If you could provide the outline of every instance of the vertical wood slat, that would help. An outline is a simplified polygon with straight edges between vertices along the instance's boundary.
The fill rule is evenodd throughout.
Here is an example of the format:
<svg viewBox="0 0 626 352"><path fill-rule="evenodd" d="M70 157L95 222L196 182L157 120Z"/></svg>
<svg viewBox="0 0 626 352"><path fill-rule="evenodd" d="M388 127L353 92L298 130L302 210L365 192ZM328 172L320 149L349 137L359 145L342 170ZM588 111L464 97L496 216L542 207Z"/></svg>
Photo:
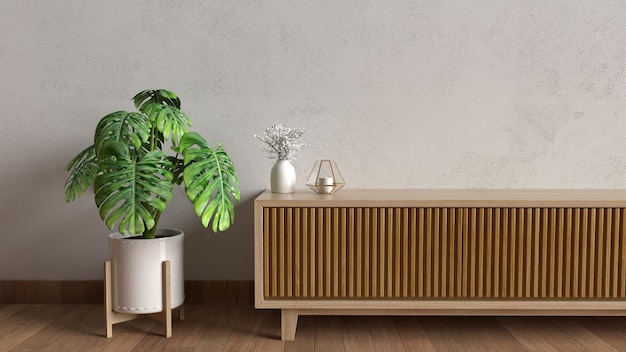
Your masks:
<svg viewBox="0 0 626 352"><path fill-rule="evenodd" d="M265 208L263 212L264 294L266 298L421 298L626 298L626 209L564 208Z"/></svg>
<svg viewBox="0 0 626 352"><path fill-rule="evenodd" d="M619 249L616 256L615 255L615 260L619 262L618 275L616 278L617 283L620 283L621 285L616 284L617 288L617 297L626 297L626 285L624 284L626 281L626 255L624 254L626 250L626 209L619 209L620 218L619 225L619 230L615 229L614 231L619 234Z"/></svg>
<svg viewBox="0 0 626 352"><path fill-rule="evenodd" d="M473 257L483 261L483 266L492 270L482 281L492 283L481 293L478 283L463 297L480 298L626 298L626 264L626 250L624 246L626 222L623 218L625 209L614 209L516 208L502 209L502 220L498 221L496 216L487 216L488 222L484 231L479 230L482 225L480 211L469 212L470 218L466 221L470 224L468 241L470 270L476 270L476 273L467 273L470 280L486 275L487 271L473 263ZM472 244L484 236L488 241L491 233L490 228L495 229L495 238L484 255ZM488 210L486 212L500 213L499 209Z"/></svg>

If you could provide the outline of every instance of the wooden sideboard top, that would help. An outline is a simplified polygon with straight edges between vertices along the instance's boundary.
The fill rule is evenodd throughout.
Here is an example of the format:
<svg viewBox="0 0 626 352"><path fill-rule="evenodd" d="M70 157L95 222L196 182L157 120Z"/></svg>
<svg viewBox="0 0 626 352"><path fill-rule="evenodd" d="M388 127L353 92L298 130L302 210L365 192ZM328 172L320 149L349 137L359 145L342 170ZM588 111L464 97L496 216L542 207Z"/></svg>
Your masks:
<svg viewBox="0 0 626 352"><path fill-rule="evenodd" d="M580 208L626 208L626 189L357 189L345 188L332 195L324 194L318 194L308 189L298 189L295 193L287 194L272 193L267 191L258 196L254 203L264 207L554 207L561 208L565 207Z"/></svg>

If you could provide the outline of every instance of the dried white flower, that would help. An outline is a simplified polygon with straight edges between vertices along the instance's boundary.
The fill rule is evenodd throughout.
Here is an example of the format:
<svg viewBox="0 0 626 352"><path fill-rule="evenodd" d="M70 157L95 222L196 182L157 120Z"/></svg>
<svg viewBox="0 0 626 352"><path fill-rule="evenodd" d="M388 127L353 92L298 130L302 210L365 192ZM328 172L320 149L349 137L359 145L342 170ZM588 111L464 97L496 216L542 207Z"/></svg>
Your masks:
<svg viewBox="0 0 626 352"><path fill-rule="evenodd" d="M271 159L286 160L292 160L296 158L301 148L307 144L305 143L297 143L304 132L304 129L300 128L290 128L280 124L276 124L273 126L266 129L263 136L255 135L255 137L264 142L269 146L260 150L262 150L269 153L268 157Z"/></svg>

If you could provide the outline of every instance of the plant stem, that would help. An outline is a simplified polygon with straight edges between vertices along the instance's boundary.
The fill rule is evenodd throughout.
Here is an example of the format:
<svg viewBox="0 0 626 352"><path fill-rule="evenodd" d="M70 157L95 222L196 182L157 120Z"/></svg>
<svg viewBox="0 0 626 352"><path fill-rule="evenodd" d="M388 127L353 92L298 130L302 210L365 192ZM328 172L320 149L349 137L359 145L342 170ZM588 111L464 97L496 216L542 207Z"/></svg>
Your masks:
<svg viewBox="0 0 626 352"><path fill-rule="evenodd" d="M154 221L155 219L154 225L151 229L144 231L143 236L144 238L149 239L155 238L156 232L158 225L159 219L161 215L161 212L158 212L158 210L154 216Z"/></svg>
<svg viewBox="0 0 626 352"><path fill-rule="evenodd" d="M151 129L150 142L149 146L150 150L150 151L154 151L156 148L156 126L153 125Z"/></svg>

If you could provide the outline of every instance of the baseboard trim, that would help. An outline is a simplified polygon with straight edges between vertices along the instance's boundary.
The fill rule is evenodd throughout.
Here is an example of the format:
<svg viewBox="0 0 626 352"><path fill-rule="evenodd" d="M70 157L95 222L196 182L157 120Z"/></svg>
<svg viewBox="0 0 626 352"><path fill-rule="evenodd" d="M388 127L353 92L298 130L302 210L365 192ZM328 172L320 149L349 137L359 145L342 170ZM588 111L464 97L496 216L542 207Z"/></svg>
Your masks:
<svg viewBox="0 0 626 352"><path fill-rule="evenodd" d="M16 280L10 281L0 281L0 304L100 304L104 302L104 282L97 280L71 281L67 280L63 281L36 281ZM222 280L218 281L185 281L185 304L237 305L242 306L253 305L253 290L254 284L252 280L236 281Z"/></svg>

